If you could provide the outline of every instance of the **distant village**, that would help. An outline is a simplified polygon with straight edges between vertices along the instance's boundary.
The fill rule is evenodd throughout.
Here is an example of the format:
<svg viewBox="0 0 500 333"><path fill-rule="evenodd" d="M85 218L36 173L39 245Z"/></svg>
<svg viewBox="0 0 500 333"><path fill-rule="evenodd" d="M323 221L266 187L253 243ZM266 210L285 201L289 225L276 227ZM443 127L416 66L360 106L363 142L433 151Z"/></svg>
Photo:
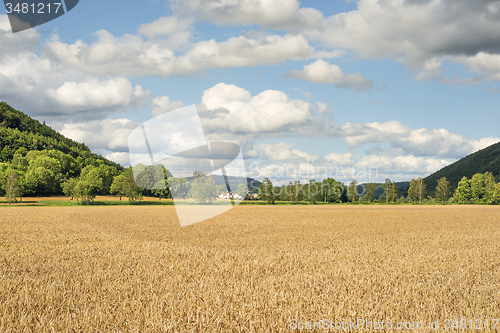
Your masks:
<svg viewBox="0 0 500 333"><path fill-rule="evenodd" d="M245 198L241 196L236 193L233 194L231 191L224 191L226 192L222 192L219 196L220 199L241 200L257 200L258 198L258 194L256 193L248 193Z"/></svg>

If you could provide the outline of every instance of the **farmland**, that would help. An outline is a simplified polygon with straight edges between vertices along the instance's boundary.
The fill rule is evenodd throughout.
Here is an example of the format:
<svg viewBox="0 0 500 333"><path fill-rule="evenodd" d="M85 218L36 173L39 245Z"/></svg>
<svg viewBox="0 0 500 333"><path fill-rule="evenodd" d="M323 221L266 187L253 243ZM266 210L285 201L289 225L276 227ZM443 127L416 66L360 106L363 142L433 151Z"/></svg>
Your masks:
<svg viewBox="0 0 500 333"><path fill-rule="evenodd" d="M303 322L326 319L338 322L360 319L368 321L415 322L438 321L442 332L446 319L489 320L500 318L500 206L256 206L238 207L220 216L185 228L179 227L173 206L91 207L0 207L0 332L119 332L270 332L289 331L291 319Z"/></svg>

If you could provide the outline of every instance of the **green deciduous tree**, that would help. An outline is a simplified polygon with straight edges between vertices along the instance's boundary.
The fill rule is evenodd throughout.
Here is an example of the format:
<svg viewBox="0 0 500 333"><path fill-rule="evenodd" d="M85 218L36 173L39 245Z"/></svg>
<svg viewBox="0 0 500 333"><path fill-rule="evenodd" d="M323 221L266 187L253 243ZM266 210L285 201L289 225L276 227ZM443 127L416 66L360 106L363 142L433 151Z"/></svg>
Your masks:
<svg viewBox="0 0 500 333"><path fill-rule="evenodd" d="M58 185L57 177L51 170L41 167L31 169L25 174L24 181L24 186L26 190L26 194L34 196L37 195L48 195L56 193L56 189Z"/></svg>
<svg viewBox="0 0 500 333"><path fill-rule="evenodd" d="M77 178L70 178L62 183L61 185L63 192L66 196L71 197L71 199L72 201L75 195L75 189L78 181Z"/></svg>
<svg viewBox="0 0 500 333"><path fill-rule="evenodd" d="M271 180L267 178L265 178L259 188L259 199L269 204L274 204L275 202L275 197L273 189L273 185Z"/></svg>
<svg viewBox="0 0 500 333"><path fill-rule="evenodd" d="M171 198L171 194L166 179L161 179L163 180L160 180L155 184L151 190L151 194L155 197L159 198L159 200L164 199Z"/></svg>
<svg viewBox="0 0 500 333"><path fill-rule="evenodd" d="M60 181L62 178L60 162L56 159L51 157L38 154L33 157L29 162L24 179L24 185L26 190L26 194L33 195L50 195L60 193L61 190L60 185ZM28 153L28 157L32 155Z"/></svg>
<svg viewBox="0 0 500 333"><path fill-rule="evenodd" d="M485 179L484 174L477 173L471 178L470 183L472 195L471 200L474 203L482 203L485 196Z"/></svg>
<svg viewBox="0 0 500 333"><path fill-rule="evenodd" d="M408 189L408 196L412 202L419 202L416 187L416 179L412 179L410 182L410 185Z"/></svg>
<svg viewBox="0 0 500 333"><path fill-rule="evenodd" d="M410 186L408 190L408 195L413 202L417 202L422 203L422 201L425 197L426 193L426 186L424 181L422 177L420 177L416 179L412 179L410 182Z"/></svg>
<svg viewBox="0 0 500 333"><path fill-rule="evenodd" d="M216 185L216 192L217 196L218 196L225 192L225 186L221 185Z"/></svg>
<svg viewBox="0 0 500 333"><path fill-rule="evenodd" d="M389 193L389 201L392 203L396 202L396 201L398 198L398 191L397 187L396 182L392 182L390 186Z"/></svg>
<svg viewBox="0 0 500 333"><path fill-rule="evenodd" d="M79 179L75 187L74 195L80 202L85 204L93 201L99 192L99 190L102 185L102 179L91 179L85 178L87 179Z"/></svg>
<svg viewBox="0 0 500 333"><path fill-rule="evenodd" d="M102 179L100 176L99 170L95 167L91 166L87 166L84 173L82 169L82 175L80 175L74 190L74 195L80 202L85 204L90 202L94 200L97 195L100 191L102 186Z"/></svg>
<svg viewBox="0 0 500 333"><path fill-rule="evenodd" d="M291 181L289 184L286 188L286 191L290 201L295 203L299 201L302 201L304 197L303 188L302 183L301 185L300 181L297 180L292 183ZM274 202L274 194L273 196L273 204Z"/></svg>
<svg viewBox="0 0 500 333"><path fill-rule="evenodd" d="M495 179L492 173L491 172L487 172L485 173L484 174L484 184L485 190L484 199L484 203L488 204L492 204L496 201L495 198L495 194L496 186Z"/></svg>
<svg viewBox="0 0 500 333"><path fill-rule="evenodd" d="M494 202L492 203L496 204L499 204L500 202L500 183L498 183L495 188L494 195Z"/></svg>
<svg viewBox="0 0 500 333"><path fill-rule="evenodd" d="M447 177L443 177L438 180L438 183L436 189L436 199L440 201L444 204L448 201L452 194L452 188L449 182L446 178Z"/></svg>
<svg viewBox="0 0 500 333"><path fill-rule="evenodd" d="M18 175L16 171L11 171L7 178L6 185L5 184L6 199L8 200L9 204L10 205L12 201L16 202L17 198L21 198L22 196L22 190L20 180Z"/></svg>
<svg viewBox="0 0 500 333"><path fill-rule="evenodd" d="M172 196L172 198L177 197L181 197L185 200L186 196L188 195L189 191L191 188L191 183L188 182L185 178L181 178L169 177L167 180Z"/></svg>
<svg viewBox="0 0 500 333"><path fill-rule="evenodd" d="M464 176L460 181L458 184L457 188L455 191L454 198L457 203L470 203L470 202L472 198L472 192L471 188L470 181L467 177Z"/></svg>
<svg viewBox="0 0 500 333"><path fill-rule="evenodd" d="M332 178L326 178L321 183L321 195L324 202L337 203L344 202L348 201L347 195L344 184L336 181Z"/></svg>
<svg viewBox="0 0 500 333"><path fill-rule="evenodd" d="M358 185L356 179L354 179L350 184L348 190L348 196L351 202L353 202L353 203L357 201L359 196L357 187Z"/></svg>
<svg viewBox="0 0 500 333"><path fill-rule="evenodd" d="M290 202L294 201L295 195L295 189L294 185L292 181L288 181L290 182L288 184L284 186L284 194L285 201L290 201ZM261 200L263 200L262 198Z"/></svg>
<svg viewBox="0 0 500 333"><path fill-rule="evenodd" d="M309 183L303 186L303 191L304 195L308 198L306 199L312 203L314 203L320 201L322 201L323 198L321 192L321 183L317 182L313 179L309 181Z"/></svg>
<svg viewBox="0 0 500 333"><path fill-rule="evenodd" d="M121 174L115 177L111 185L110 190L112 194L115 194L120 197L120 201L123 196L127 197L130 202L133 202L142 199L142 188L137 185L134 176L133 172L131 168L127 169Z"/></svg>
<svg viewBox="0 0 500 333"><path fill-rule="evenodd" d="M245 198L246 197L248 193L248 189L246 185L242 183L238 185L236 193L243 198Z"/></svg>
<svg viewBox="0 0 500 333"><path fill-rule="evenodd" d="M119 199L122 200L122 196L124 196L126 192L126 176L123 174L121 174L114 177L113 182L110 188L110 193L119 196Z"/></svg>
<svg viewBox="0 0 500 333"><path fill-rule="evenodd" d="M398 195L396 183L391 181L390 179L385 179L385 181L383 189L383 197L385 200L387 205L389 202L393 203L398 199Z"/></svg>
<svg viewBox="0 0 500 333"><path fill-rule="evenodd" d="M8 169L8 164L6 163L0 162L0 195L4 195L5 193L5 187L8 174L9 174Z"/></svg>
<svg viewBox="0 0 500 333"><path fill-rule="evenodd" d="M194 181L191 185L191 188L188 194L195 199L199 203L210 203L216 200L218 196L217 193L217 188L212 175L207 177L205 173L201 171L195 171L193 174Z"/></svg>
<svg viewBox="0 0 500 333"><path fill-rule="evenodd" d="M81 171L80 177L86 177L90 175L92 177L101 179L101 184L98 190L98 194L105 194L110 193L110 188L114 178L118 171L115 167L103 164L103 162L95 163L98 165L89 165L84 167Z"/></svg>
<svg viewBox="0 0 500 333"><path fill-rule="evenodd" d="M373 199L375 194L375 184L373 183L367 183L365 187L365 194L363 195L363 199L369 202L372 202Z"/></svg>

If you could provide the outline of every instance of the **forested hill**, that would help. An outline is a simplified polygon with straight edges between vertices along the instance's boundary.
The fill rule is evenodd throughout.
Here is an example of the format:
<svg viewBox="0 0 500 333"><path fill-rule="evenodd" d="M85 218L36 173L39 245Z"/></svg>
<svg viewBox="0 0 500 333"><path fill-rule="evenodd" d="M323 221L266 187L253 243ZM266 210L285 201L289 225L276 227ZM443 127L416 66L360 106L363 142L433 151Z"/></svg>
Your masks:
<svg viewBox="0 0 500 333"><path fill-rule="evenodd" d="M426 184L428 193L433 194L435 190L438 180L443 177L447 178L453 188L456 188L462 177L473 178L471 177L478 173L492 172L496 182L500 182L500 142L499 142L465 157L454 163L445 167L424 179Z"/></svg>
<svg viewBox="0 0 500 333"><path fill-rule="evenodd" d="M24 154L28 151L56 150L69 155L78 160L83 166L93 164L97 161L106 165L113 166L120 170L123 168L119 165L101 156L93 153L84 144L76 142L65 137L48 126L32 118L4 102L0 102L0 162L10 162L13 158L16 152Z"/></svg>
<svg viewBox="0 0 500 333"><path fill-rule="evenodd" d="M93 153L83 144L78 143L65 137L56 131L8 105L0 101L0 196L16 197L31 196L59 195L65 193L83 198L91 198L98 194L110 194L113 180L125 169L118 164L108 160L101 156Z"/></svg>

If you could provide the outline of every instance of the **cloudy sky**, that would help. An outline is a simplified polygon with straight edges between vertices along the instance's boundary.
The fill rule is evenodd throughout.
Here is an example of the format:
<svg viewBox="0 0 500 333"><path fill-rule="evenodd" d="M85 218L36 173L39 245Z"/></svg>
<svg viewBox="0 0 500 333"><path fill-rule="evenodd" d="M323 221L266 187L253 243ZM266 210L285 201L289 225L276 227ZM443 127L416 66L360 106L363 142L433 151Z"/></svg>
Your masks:
<svg viewBox="0 0 500 333"><path fill-rule="evenodd" d="M128 135L141 123L182 106L196 104L208 141L230 141L240 145L247 163L249 176L259 178L268 177L281 184L291 179L322 179L328 176L346 182L356 178L359 182L391 180L400 181L427 175L473 152L499 141L500 61L500 1L482 0L348 0L344 1L250 0L182 0L107 1L81 0L78 6L64 16L33 29L13 34L4 7L0 12L0 99L72 138L85 143L94 151L124 165L128 165Z"/></svg>

